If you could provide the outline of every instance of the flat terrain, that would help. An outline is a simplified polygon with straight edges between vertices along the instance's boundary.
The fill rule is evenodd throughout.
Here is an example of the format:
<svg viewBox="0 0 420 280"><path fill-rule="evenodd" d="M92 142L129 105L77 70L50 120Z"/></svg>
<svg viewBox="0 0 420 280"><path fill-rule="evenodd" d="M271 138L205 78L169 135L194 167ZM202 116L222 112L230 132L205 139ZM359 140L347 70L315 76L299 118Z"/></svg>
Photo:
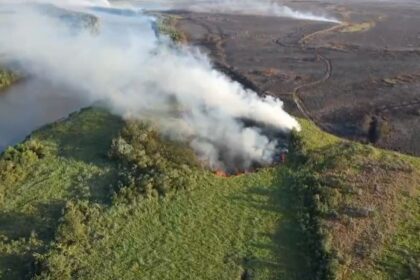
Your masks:
<svg viewBox="0 0 420 280"><path fill-rule="evenodd" d="M186 35L190 43L197 45L208 51L216 64L237 79L260 93L278 96L284 100L287 109L296 115L302 115L315 121L322 129L346 138L373 142L378 146L420 156L420 148L417 144L420 140L420 48L420 5L386 2L367 3L359 1L336 4L322 3L316 1L308 3L290 3L299 10L322 9L342 20L342 24L296 20L288 18L181 12L175 12L179 17L177 25Z"/></svg>

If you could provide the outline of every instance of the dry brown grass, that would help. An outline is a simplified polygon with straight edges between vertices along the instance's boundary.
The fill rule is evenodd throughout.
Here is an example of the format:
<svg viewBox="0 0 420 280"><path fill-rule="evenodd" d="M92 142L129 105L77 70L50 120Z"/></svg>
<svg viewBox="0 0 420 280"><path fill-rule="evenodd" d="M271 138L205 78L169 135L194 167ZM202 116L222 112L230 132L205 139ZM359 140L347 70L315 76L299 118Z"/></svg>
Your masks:
<svg viewBox="0 0 420 280"><path fill-rule="evenodd" d="M375 156L376 150L364 155L355 155L349 160L350 164L340 165L321 175L329 188L334 188L336 203L329 210L336 214L323 220L323 227L329 234L332 250L336 252L340 264L339 279L349 279L355 271L367 271L376 266L377 259L385 248L389 247L394 234L399 230L398 226L405 217L404 213L405 209L401 209L400 203L402 196L407 194L414 199L418 194L418 188L420 181L420 177L417 171L411 164L397 156L391 156L384 158L379 158ZM337 181L337 177L342 180Z"/></svg>
<svg viewBox="0 0 420 280"><path fill-rule="evenodd" d="M364 32L365 32L371 29L376 26L376 23L373 21L367 21L369 22L355 23L348 23L342 26L338 31L344 33Z"/></svg>

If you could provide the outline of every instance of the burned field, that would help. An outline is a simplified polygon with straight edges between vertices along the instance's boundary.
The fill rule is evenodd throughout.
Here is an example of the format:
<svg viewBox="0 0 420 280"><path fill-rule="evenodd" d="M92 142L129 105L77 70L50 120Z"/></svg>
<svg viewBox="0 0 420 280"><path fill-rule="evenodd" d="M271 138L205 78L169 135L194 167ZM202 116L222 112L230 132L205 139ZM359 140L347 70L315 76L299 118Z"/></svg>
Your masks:
<svg viewBox="0 0 420 280"><path fill-rule="evenodd" d="M284 101L286 110L298 116L303 116L313 120L319 127L342 137L360 141L373 143L378 146L420 156L420 149L417 144L420 139L420 124L418 120L420 113L420 34L417 28L420 24L420 9L417 5L385 3L381 5L355 2L341 4L303 3L295 4L295 8L306 10L316 7L323 8L340 19L342 23L307 21L276 17L196 13L178 11L169 13L178 15L177 27L184 32L189 42L202 47L209 52L216 66L243 84L263 95L271 95L279 97Z"/></svg>

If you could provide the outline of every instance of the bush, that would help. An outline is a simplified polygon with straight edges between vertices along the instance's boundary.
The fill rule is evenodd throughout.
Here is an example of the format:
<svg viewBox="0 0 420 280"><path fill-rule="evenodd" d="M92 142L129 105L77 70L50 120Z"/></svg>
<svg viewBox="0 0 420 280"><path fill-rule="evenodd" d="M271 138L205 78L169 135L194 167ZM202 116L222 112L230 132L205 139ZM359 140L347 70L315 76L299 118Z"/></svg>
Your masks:
<svg viewBox="0 0 420 280"><path fill-rule="evenodd" d="M119 166L119 182L116 191L119 191L119 199L131 199L138 193L147 196L165 195L172 191L188 188L195 184L196 174L194 171L199 165L192 150L181 143L164 140L149 124L137 121L128 121L118 137L113 140L109 153L110 157L118 162Z"/></svg>
<svg viewBox="0 0 420 280"><path fill-rule="evenodd" d="M7 148L0 157L0 185L10 185L15 182L19 181L25 178L28 172L29 167L35 164L39 160L45 157L47 152L43 144L36 140L30 140L22 144L12 147Z"/></svg>
<svg viewBox="0 0 420 280"><path fill-rule="evenodd" d="M36 254L35 275L34 279L79 279L78 273L82 273L83 261L79 258L81 253L90 250L90 246L91 239L94 234L88 226L92 220L97 220L101 212L101 207L97 204L93 204L86 201L68 201L63 211L64 215L61 219L61 223L56 234L56 240L50 244L51 247L47 254ZM78 247L82 248L83 252L71 249ZM56 253L61 251L66 251L66 255Z"/></svg>
<svg viewBox="0 0 420 280"><path fill-rule="evenodd" d="M338 262L331 250L330 240L322 230L322 222L321 217L329 214L332 206L337 204L338 195L336 190L323 185L323 181L317 173L318 169L326 166L325 159L305 150L303 141L300 135L296 132L291 133L289 147L290 169L289 180L290 182L289 187L296 197L297 201L294 205L300 205L296 213L304 238L304 246L308 254L308 259L312 273L314 279L336 279L336 275L338 270Z"/></svg>

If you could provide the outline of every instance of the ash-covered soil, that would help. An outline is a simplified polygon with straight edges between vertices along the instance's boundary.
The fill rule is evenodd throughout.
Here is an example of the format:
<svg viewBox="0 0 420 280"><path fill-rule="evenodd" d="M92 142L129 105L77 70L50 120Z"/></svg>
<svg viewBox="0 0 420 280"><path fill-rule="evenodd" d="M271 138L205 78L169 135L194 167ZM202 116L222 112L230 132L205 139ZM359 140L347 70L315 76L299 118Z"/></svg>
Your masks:
<svg viewBox="0 0 420 280"><path fill-rule="evenodd" d="M355 1L350 3L344 1L339 4L335 3L305 2L291 4L294 8L302 10L324 10L342 20L341 24L276 17L197 13L177 11L169 13L179 15L178 28L185 32L190 43L197 45L208 51L217 66L238 80L262 94L278 96L285 102L286 109L293 114L310 118L323 129L340 136L365 142L369 141L380 147L396 150L410 154L420 155L420 72L420 4L412 3L374 2L370 3Z"/></svg>

